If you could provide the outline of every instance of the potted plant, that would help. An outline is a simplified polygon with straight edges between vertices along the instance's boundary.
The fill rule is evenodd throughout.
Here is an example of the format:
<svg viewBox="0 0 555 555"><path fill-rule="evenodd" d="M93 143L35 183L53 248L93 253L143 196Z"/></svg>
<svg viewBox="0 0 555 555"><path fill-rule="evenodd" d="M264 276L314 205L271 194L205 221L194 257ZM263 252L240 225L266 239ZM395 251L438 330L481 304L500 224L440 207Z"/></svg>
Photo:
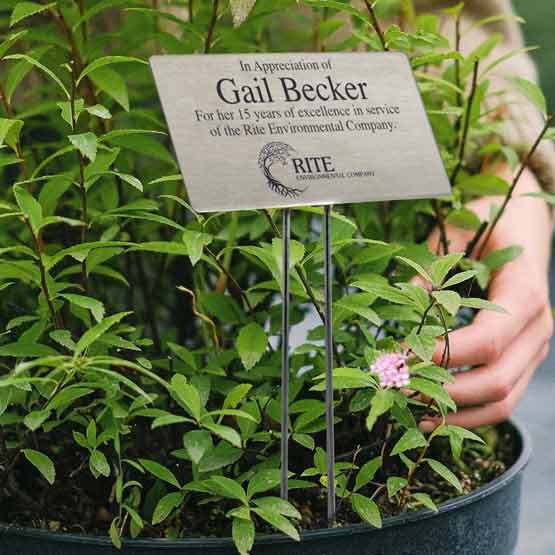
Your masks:
<svg viewBox="0 0 555 555"><path fill-rule="evenodd" d="M50 3L10 2L2 9L0 163L4 186L0 195L0 366L0 492L0 543L2 554L101 554L117 548L128 554L185 553L458 553L469 547L473 553L508 555L514 549L517 534L521 474L531 451L526 432L514 422L473 431L441 422L456 406L442 385L452 381L446 349L441 365L431 362L437 339L472 320L475 310L504 310L484 299L491 273L520 254L517 247L471 257L478 240L498 222L502 209L487 226L463 204L468 199L496 193L510 200L522 169L512 183L471 169L464 156L487 136L481 154L499 153L514 162L517 153L497 142L496 128L482 111L488 80L477 68L494 46L487 43L468 59L440 34L435 16L416 18L413 32L394 25L382 30L371 5L366 13L340 2L306 1L319 18L309 33L293 0L259 0L247 20L253 2L189 2L171 7L139 2L54 1ZM323 346L322 310L322 250L316 226L322 211L308 207L293 210L292 322L309 326L308 339L293 350L290 392L291 470L289 502L279 498L280 237L275 210L201 216L190 207L170 146L147 60L152 53L275 51L322 48L341 24L334 16L341 9L354 21L352 36L334 48L398 49L410 57L453 187L453 196L439 200L358 205L335 208L333 246L336 267L334 317L337 454L335 490L339 500L335 523L325 520L326 472L324 445ZM450 253L448 243L433 253L424 242L430 230L447 222L475 232L468 252ZM545 104L538 87L522 79L514 84L541 107ZM439 425L432 433L419 430L422 417L435 417ZM415 275L428 282L428 289L414 284ZM540 138L519 166L524 169ZM458 21L462 4L448 14Z"/></svg>

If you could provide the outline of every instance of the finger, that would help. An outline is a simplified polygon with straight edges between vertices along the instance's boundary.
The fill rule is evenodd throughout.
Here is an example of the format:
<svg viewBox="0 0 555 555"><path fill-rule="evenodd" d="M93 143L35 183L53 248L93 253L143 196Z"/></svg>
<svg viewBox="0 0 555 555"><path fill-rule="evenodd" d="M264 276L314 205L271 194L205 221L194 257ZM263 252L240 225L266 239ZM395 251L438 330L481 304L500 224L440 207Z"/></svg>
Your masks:
<svg viewBox="0 0 555 555"><path fill-rule="evenodd" d="M455 377L455 384L447 385L446 389L458 406L479 405L500 401L507 397L524 372L526 371L548 343L551 332L551 318L546 310L533 321L506 350L499 359L488 365L459 373Z"/></svg>
<svg viewBox="0 0 555 555"><path fill-rule="evenodd" d="M472 324L450 333L450 366L455 367L470 365L486 364L496 361L514 340L533 319L544 310L547 304L547 288L534 287L525 279L517 274L522 270L514 270L512 277L502 271L492 282L490 300L506 309L508 314L484 310L480 311ZM446 341L441 338L438 342L433 358L434 362L440 364Z"/></svg>
<svg viewBox="0 0 555 555"><path fill-rule="evenodd" d="M547 357L547 346L534 361L532 365L522 376L509 396L503 400L480 407L467 408L457 413L448 414L445 423L471 429L486 425L496 424L507 420L511 415L534 374L536 367ZM422 432L427 433L431 432L441 424L441 419L425 419L420 422L419 427Z"/></svg>

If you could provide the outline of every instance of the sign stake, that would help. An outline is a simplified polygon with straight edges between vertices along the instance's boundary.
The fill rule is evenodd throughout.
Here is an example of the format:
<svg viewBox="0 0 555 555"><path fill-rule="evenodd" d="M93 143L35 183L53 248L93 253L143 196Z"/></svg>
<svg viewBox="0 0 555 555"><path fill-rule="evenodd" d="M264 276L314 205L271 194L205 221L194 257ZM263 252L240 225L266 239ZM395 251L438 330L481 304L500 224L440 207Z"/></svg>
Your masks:
<svg viewBox="0 0 555 555"><path fill-rule="evenodd" d="M290 287L290 222L291 216L289 208L283 208L283 227L282 231L283 253L282 284L282 294L283 298L282 311L282 328L281 332L282 340L282 363L281 386L281 497L288 501L288 477L289 455L289 432L288 428L289 408L289 374L290 372L289 363Z"/></svg>
<svg viewBox="0 0 555 555"><path fill-rule="evenodd" d="M325 299L325 340L326 362L326 392L325 396L326 412L326 447L328 480L327 513L328 522L331 527L335 517L336 507L335 484L335 448L333 370L333 343L332 300L332 264L331 241L331 206L324 206L324 277Z"/></svg>

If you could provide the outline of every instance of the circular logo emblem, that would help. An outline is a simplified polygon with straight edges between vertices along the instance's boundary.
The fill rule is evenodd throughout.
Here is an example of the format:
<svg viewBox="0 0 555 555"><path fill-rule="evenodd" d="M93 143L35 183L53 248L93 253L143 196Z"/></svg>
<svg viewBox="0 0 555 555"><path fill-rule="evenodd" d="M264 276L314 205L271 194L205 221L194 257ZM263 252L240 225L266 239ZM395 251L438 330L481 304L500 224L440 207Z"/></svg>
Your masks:
<svg viewBox="0 0 555 555"><path fill-rule="evenodd" d="M270 190L279 195L286 198L297 198L307 189L301 189L289 186L284 183L272 174L272 166L276 164L287 165L290 158L295 149L286 143L280 142L272 142L265 145L260 154L258 164L265 177Z"/></svg>

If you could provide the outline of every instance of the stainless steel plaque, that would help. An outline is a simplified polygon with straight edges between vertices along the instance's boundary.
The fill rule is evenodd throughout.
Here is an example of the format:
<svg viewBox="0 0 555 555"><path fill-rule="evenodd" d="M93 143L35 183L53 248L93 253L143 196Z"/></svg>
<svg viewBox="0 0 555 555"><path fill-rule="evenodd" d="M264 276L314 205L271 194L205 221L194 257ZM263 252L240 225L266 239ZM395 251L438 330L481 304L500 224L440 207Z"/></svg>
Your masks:
<svg viewBox="0 0 555 555"><path fill-rule="evenodd" d="M407 57L397 53L289 53L273 54L156 56L150 60L177 156L193 207L201 212L433 197L450 194L450 187Z"/></svg>

